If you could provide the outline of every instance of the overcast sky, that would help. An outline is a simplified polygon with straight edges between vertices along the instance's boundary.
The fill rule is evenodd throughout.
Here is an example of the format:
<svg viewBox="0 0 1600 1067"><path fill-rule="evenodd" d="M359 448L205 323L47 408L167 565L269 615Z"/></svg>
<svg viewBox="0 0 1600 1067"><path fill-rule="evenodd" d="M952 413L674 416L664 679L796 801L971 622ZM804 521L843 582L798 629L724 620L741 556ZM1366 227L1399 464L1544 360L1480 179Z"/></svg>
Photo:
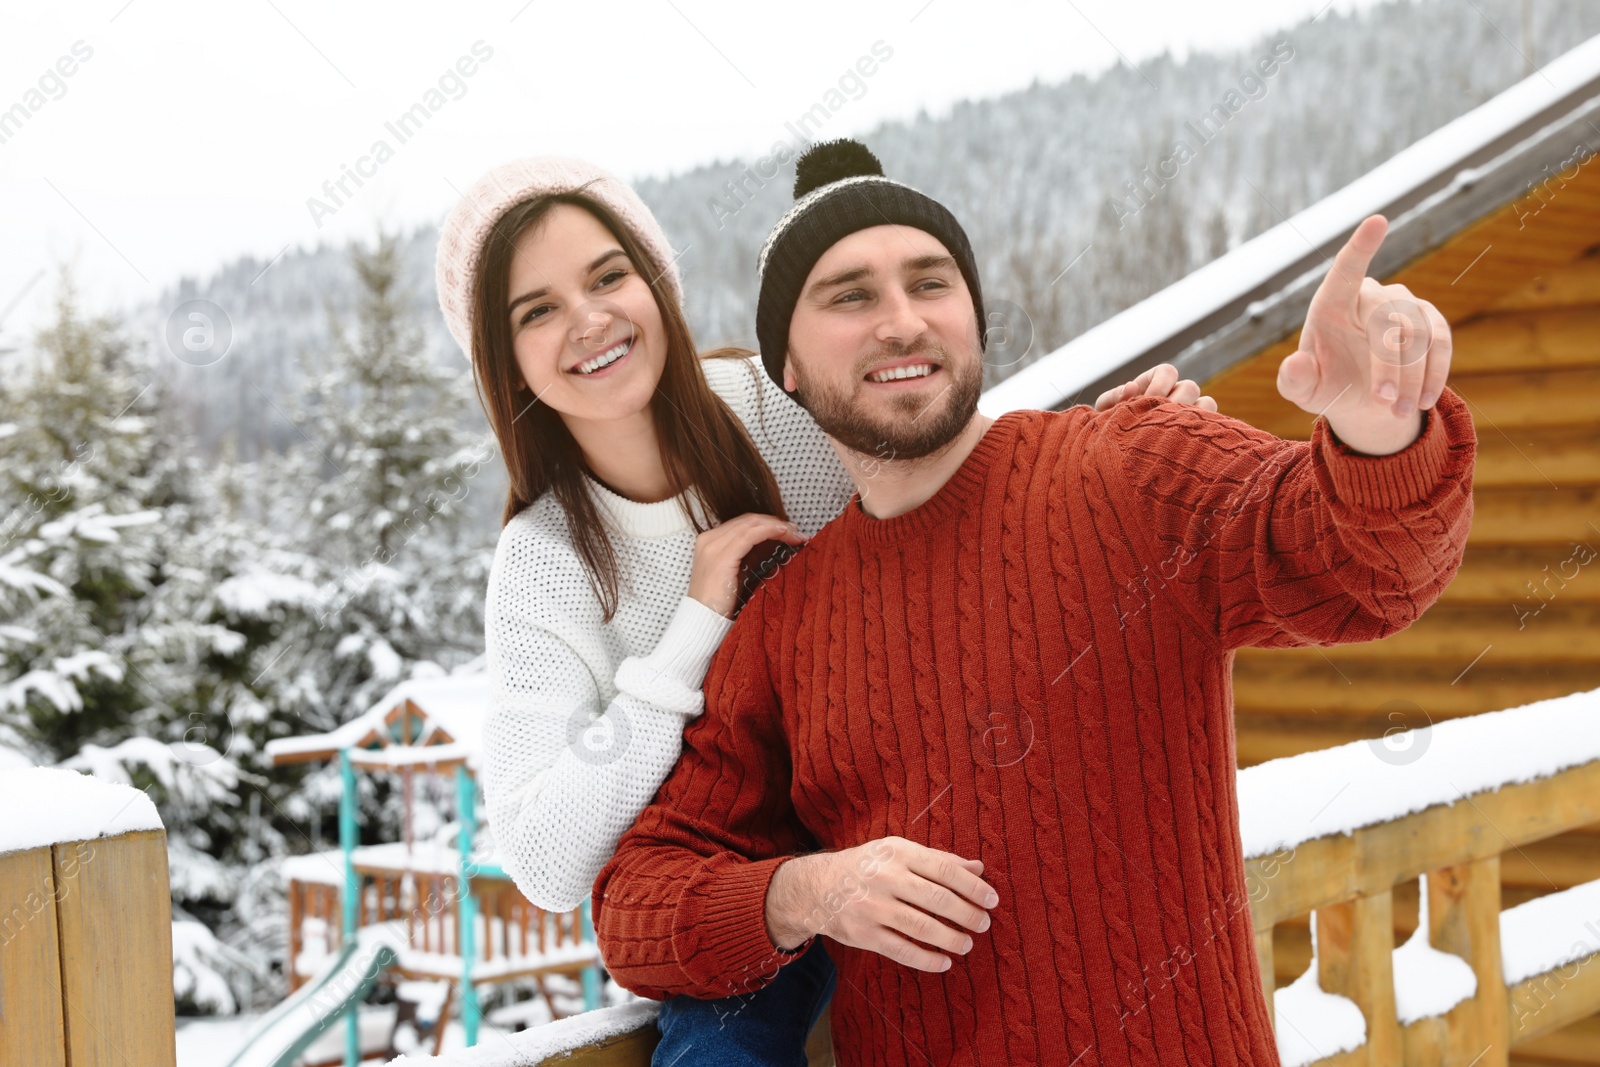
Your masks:
<svg viewBox="0 0 1600 1067"><path fill-rule="evenodd" d="M0 32L0 149L0 336L13 342L43 321L56 263L71 261L93 303L114 308L153 297L183 274L202 276L240 254L270 260L289 247L370 236L378 222L407 227L441 218L462 190L488 167L519 155L581 155L630 178L669 174L720 158L763 153L864 58L877 52L871 76L845 85L848 102L829 122L825 137L863 132L881 121L948 109L949 105L1154 55L1235 46L1323 11L1330 0L824 0L782 7L743 0L621 0L617 2L315 3L305 0L113 0L92 3L7 5ZM403 141L386 126L420 103L428 118ZM337 204L323 190L347 169L366 171L359 189L347 176ZM1334 11L1369 5L1374 0L1331 0ZM381 138L394 152L380 161L371 151Z"/></svg>

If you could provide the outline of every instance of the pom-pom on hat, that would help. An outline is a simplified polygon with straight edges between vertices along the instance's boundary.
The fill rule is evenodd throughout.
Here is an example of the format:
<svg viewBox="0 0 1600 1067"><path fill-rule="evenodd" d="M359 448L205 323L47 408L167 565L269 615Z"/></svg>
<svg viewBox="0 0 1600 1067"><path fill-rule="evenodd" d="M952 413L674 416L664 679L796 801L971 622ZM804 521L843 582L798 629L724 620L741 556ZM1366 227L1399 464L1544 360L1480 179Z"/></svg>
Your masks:
<svg viewBox="0 0 1600 1067"><path fill-rule="evenodd" d="M436 254L436 286L441 309L454 339L471 362L473 304L482 251L490 233L509 209L521 202L538 196L581 191L610 209L657 262L652 266L661 272L659 279L675 302L683 304L681 282L670 242L654 215L630 185L601 168L581 160L548 156L517 159L490 170L469 188L441 225ZM636 264L641 271L651 265Z"/></svg>
<svg viewBox="0 0 1600 1067"><path fill-rule="evenodd" d="M797 160L793 207L773 227L758 256L760 283L757 312L757 335L763 363L770 377L781 386L792 313L809 272L828 249L851 233L878 225L897 224L918 228L939 239L955 258L973 298L982 348L984 312L975 259L966 233L946 207L915 189L885 177L880 161L863 143L843 139L815 144Z"/></svg>

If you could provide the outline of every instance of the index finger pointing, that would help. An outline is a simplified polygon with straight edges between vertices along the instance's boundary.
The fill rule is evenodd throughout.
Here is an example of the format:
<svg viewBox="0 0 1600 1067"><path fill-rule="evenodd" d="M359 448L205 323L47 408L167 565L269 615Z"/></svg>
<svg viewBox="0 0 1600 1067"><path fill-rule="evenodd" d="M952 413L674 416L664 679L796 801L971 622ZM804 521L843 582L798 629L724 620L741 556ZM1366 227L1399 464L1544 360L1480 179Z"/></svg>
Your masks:
<svg viewBox="0 0 1600 1067"><path fill-rule="evenodd" d="M1318 294L1334 298L1354 314L1363 279L1367 276L1368 269L1387 232L1387 220L1381 215L1372 215L1363 220L1336 254L1329 272L1319 289Z"/></svg>

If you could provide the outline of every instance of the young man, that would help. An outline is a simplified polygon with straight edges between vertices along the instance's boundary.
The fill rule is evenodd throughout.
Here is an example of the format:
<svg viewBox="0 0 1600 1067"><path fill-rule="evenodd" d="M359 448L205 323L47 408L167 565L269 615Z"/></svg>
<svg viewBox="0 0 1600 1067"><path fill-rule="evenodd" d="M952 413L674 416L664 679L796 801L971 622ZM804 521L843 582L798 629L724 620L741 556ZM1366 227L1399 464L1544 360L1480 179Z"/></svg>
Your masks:
<svg viewBox="0 0 1600 1067"><path fill-rule="evenodd" d="M1447 387L1449 328L1427 303L1423 330L1393 318L1369 340L1367 321L1410 294L1363 277L1387 227L1377 216L1359 225L1312 302L1300 346L1279 371L1282 395L1318 417L1310 443L1281 440L1229 417L1144 396L1108 408L980 416L982 295L964 231L942 205L882 176L869 152L850 141L801 160L794 205L763 248L758 333L767 369L808 408L841 453L859 490L851 504L754 593L707 672L704 715L686 730L682 759L595 882L594 915L606 965L621 984L645 995L726 996L758 987L823 932L839 972L831 1019L840 1064L1278 1064L1253 943L1238 825L1231 687L1234 649L1368 641L1402 630L1432 604L1459 566L1470 521L1475 438L1465 404Z"/></svg>

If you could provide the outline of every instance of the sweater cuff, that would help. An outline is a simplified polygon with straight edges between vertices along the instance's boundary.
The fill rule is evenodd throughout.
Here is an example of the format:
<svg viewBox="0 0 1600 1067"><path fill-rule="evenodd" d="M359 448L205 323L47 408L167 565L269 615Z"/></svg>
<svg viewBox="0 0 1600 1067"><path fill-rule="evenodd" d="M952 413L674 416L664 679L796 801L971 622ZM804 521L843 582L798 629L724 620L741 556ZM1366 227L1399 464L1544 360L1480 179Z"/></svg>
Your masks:
<svg viewBox="0 0 1600 1067"><path fill-rule="evenodd" d="M697 715L703 705L702 688L710 662L734 622L690 596L684 595L654 650L648 656L628 658L619 666L615 680L617 688L652 703L684 715Z"/></svg>
<svg viewBox="0 0 1600 1067"><path fill-rule="evenodd" d="M1468 441L1474 436L1465 402L1446 386L1432 409L1424 409L1424 426L1417 439L1396 453L1385 456L1368 456L1356 452L1336 438L1324 417L1316 421L1313 444L1324 461L1336 499L1356 506L1392 512L1427 499L1433 494L1449 461L1451 440L1464 434Z"/></svg>
<svg viewBox="0 0 1600 1067"><path fill-rule="evenodd" d="M689 891L698 900L698 906L685 916L691 928L697 931L699 944L711 950L707 955L713 960L716 975L735 991L750 992L771 980L778 968L804 954L814 938L787 952L772 943L766 924L766 897L775 869L793 856L782 856L756 861L727 863Z"/></svg>

